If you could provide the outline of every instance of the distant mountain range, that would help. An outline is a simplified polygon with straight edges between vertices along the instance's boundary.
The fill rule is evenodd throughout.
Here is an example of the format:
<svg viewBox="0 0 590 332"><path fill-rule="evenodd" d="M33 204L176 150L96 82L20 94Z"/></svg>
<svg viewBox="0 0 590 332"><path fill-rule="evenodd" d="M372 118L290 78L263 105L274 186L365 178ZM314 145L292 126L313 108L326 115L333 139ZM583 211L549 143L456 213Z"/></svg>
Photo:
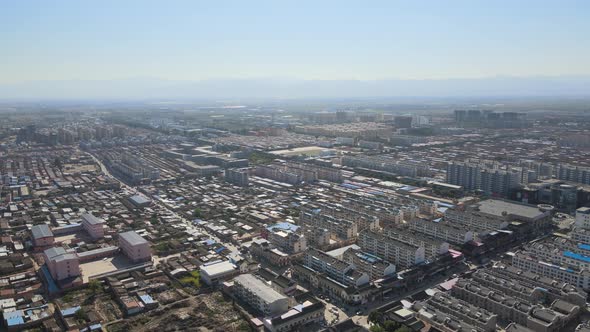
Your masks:
<svg viewBox="0 0 590 332"><path fill-rule="evenodd" d="M561 77L500 77L476 79L404 80L397 79L364 81L360 80L311 80L289 79L216 79L197 81L186 81L155 79L87 80L62 80L30 81L12 84L0 84L0 99L127 99L150 99L165 98L188 99L243 98L334 98L381 97L493 97L546 96L564 97L571 96L590 96L590 76L565 76Z"/></svg>

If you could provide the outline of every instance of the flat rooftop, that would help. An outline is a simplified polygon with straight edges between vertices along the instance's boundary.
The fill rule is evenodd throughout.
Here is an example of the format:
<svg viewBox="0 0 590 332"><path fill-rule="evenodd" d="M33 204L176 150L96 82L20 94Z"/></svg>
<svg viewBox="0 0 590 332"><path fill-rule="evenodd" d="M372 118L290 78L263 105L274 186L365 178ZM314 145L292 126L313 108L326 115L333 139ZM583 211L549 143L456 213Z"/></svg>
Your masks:
<svg viewBox="0 0 590 332"><path fill-rule="evenodd" d="M234 278L234 282L238 283L245 287L258 296L266 303L272 303L276 301L283 300L287 300L287 297L279 293L256 277L251 274L243 274Z"/></svg>
<svg viewBox="0 0 590 332"><path fill-rule="evenodd" d="M536 206L509 202L501 200L489 199L471 205L471 207L476 207L482 212L488 214L498 216L503 216L503 212L506 212L508 215L519 216L532 219L536 218L545 213Z"/></svg>

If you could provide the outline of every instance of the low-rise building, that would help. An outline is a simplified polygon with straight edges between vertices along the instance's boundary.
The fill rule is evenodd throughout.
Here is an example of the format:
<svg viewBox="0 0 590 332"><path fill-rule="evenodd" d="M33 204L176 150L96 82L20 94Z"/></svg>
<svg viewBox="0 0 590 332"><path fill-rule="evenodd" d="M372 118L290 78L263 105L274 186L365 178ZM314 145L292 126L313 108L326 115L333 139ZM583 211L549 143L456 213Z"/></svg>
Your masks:
<svg viewBox="0 0 590 332"><path fill-rule="evenodd" d="M288 309L289 299L285 296L279 293L252 274L243 274L234 278L234 283L233 294L239 299L245 302L259 312L267 316L270 315L275 315L286 312Z"/></svg>
<svg viewBox="0 0 590 332"><path fill-rule="evenodd" d="M127 231L129 232L119 233L119 246L124 254L133 262L137 263L140 262L145 262L151 260L151 251L149 243L142 237L134 231Z"/></svg>
<svg viewBox="0 0 590 332"><path fill-rule="evenodd" d="M95 240L98 239L103 238L105 233L104 230L104 226L105 222L104 219L96 217L90 213L86 213L81 216L82 218L82 226L87 233Z"/></svg>
<svg viewBox="0 0 590 332"><path fill-rule="evenodd" d="M55 247L44 250L44 258L52 278L57 281L80 276L81 272L79 266L79 260L75 252L68 252L62 247Z"/></svg>
<svg viewBox="0 0 590 332"><path fill-rule="evenodd" d="M215 286L221 281L228 279L240 273L237 267L229 261L217 261L206 264L200 265L200 274L201 278L207 285L211 286Z"/></svg>
<svg viewBox="0 0 590 332"><path fill-rule="evenodd" d="M53 233L47 224L36 225L32 226L31 231L33 243L34 247L45 247L52 246L54 242L54 235Z"/></svg>

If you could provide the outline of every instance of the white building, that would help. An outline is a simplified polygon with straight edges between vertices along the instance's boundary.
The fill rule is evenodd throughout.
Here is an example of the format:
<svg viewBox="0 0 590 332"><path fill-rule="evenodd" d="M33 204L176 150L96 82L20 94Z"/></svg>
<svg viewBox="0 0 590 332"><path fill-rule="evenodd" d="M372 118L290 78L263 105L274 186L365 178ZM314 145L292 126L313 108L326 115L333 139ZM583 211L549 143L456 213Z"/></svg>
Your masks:
<svg viewBox="0 0 590 332"><path fill-rule="evenodd" d="M590 208L588 207L581 207L576 210L576 216L575 223L576 227L582 228L585 229L590 229Z"/></svg>
<svg viewBox="0 0 590 332"><path fill-rule="evenodd" d="M275 290L253 275L251 274L243 274L234 278L234 284L233 293L236 297L249 304L249 305L265 315L274 315L286 312L288 309L289 299Z"/></svg>
<svg viewBox="0 0 590 332"><path fill-rule="evenodd" d="M389 237L377 232L368 230L365 230L359 233L359 239L358 243L362 250L377 256L389 262L393 263L399 268L404 269L423 262L425 261L425 248L421 246L411 244L395 239Z"/></svg>
<svg viewBox="0 0 590 332"><path fill-rule="evenodd" d="M239 271L235 265L228 261L217 261L211 263L205 264L200 266L200 275L202 280L208 285L216 285L221 281L232 277L239 273Z"/></svg>

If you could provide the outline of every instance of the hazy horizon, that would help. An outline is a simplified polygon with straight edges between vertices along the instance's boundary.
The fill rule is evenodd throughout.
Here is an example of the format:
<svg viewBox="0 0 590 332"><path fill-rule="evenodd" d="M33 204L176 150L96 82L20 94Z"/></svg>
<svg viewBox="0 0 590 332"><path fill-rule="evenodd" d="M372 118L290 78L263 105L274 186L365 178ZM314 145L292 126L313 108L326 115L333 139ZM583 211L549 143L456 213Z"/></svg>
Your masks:
<svg viewBox="0 0 590 332"><path fill-rule="evenodd" d="M0 38L3 42L3 50L0 54L0 98L135 98L266 97L270 98L400 96L588 95L590 71L590 44L586 35L590 28L590 2L584 1L414 1L373 1L367 4L350 1L254 1L203 2L180 0L165 1L107 0L96 3L62 0L50 2L32 0L9 3L0 13Z"/></svg>

